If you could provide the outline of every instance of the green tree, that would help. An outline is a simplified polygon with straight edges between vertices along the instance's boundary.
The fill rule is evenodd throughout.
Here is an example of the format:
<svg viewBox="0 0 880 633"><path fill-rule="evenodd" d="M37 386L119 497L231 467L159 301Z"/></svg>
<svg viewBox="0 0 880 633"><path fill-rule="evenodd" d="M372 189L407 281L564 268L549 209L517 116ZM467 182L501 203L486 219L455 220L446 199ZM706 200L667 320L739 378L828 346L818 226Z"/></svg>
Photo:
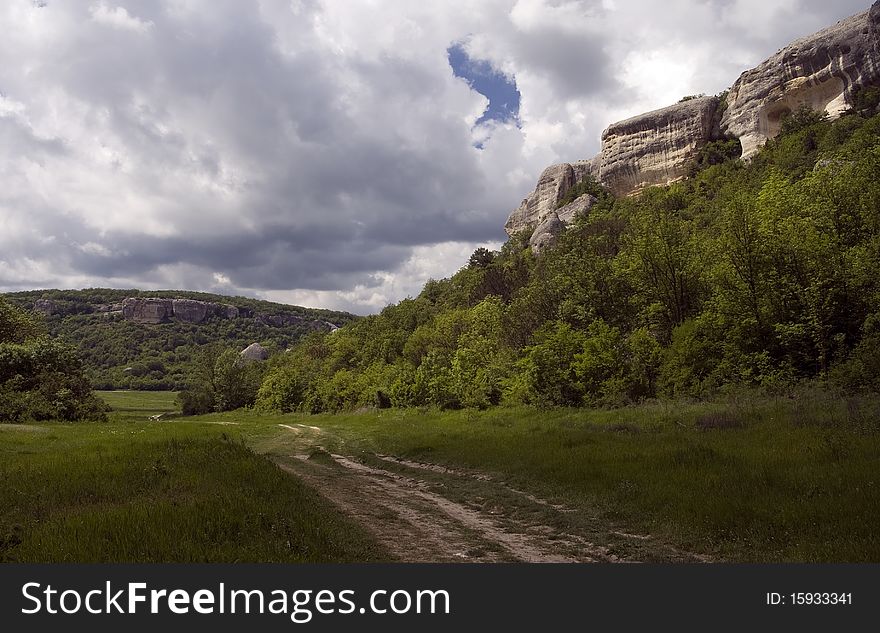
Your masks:
<svg viewBox="0 0 880 633"><path fill-rule="evenodd" d="M45 335L36 321L29 315L0 299L0 422L19 422L27 420L58 420L73 421L87 419L101 419L105 417L106 405L92 393L91 385L84 374L82 363L74 348Z"/></svg>
<svg viewBox="0 0 880 633"><path fill-rule="evenodd" d="M522 373L526 389L524 396L524 401L544 406L579 406L583 404L585 387L578 375L577 368L578 355L583 353L586 336L581 332L575 330L566 323L557 321L549 323L537 333L535 344L526 348L518 368Z"/></svg>

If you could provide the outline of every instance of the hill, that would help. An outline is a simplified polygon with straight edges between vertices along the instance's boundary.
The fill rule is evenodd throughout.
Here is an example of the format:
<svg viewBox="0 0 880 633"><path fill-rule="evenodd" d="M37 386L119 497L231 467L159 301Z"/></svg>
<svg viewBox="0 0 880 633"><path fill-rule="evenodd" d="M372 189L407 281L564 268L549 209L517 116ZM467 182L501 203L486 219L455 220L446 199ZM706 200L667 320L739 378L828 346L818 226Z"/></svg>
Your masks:
<svg viewBox="0 0 880 633"><path fill-rule="evenodd" d="M331 331L357 318L347 313L286 305L255 299L185 291L149 291L106 289L40 290L10 293L3 295L13 305L42 314L49 335L76 346L84 363L86 374L97 389L185 389L197 369L200 350L208 344L241 350L251 343L258 342L270 351L283 350L294 344L306 333L316 331Z"/></svg>
<svg viewBox="0 0 880 633"><path fill-rule="evenodd" d="M592 158L552 165L543 170L535 188L509 216L505 228L509 236L526 228L534 228L533 249L552 241L561 224L568 223L572 216L589 209L595 199L577 188L593 179L618 196L630 195L650 186L670 184L690 174L694 159L716 159L728 155L751 159L768 139L777 137L784 119L803 107L837 118L849 108L876 103L880 74L880 2L875 2L869 9L787 45L759 65L742 73L730 88L715 96L693 95L683 97L678 103L611 124L601 135L601 152Z"/></svg>
<svg viewBox="0 0 880 633"><path fill-rule="evenodd" d="M670 185L653 187L630 197L617 197L594 182L595 203L558 233L558 239L535 255L529 245L530 229L515 233L499 252L476 250L467 266L448 279L428 282L421 294L341 329L331 337L311 337L278 362L264 379L258 403L279 410L335 411L373 404L402 406L485 407L499 403L577 406L611 406L660 397L702 397L746 386L778 391L818 378L846 391L880 389L880 221L880 121L876 101L868 107L855 108L831 123L823 113L800 109L784 119L780 134L750 160L702 153L688 167L689 177Z"/></svg>

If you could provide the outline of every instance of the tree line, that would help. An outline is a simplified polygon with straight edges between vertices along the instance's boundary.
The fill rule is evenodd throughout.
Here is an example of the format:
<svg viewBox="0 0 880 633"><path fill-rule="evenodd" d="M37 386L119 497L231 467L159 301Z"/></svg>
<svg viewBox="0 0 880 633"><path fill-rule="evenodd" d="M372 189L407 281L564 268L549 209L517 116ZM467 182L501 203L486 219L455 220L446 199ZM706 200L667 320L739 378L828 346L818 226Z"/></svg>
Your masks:
<svg viewBox="0 0 880 633"><path fill-rule="evenodd" d="M546 406L616 406L654 398L702 397L745 386L773 390L816 379L844 391L876 390L880 385L880 189L880 119L873 90L848 114L831 123L821 114L801 108L784 121L783 132L747 164L737 158L730 140L699 154L686 180L616 199L593 182L580 184L578 191L598 196L598 203L564 232L556 246L534 258L528 247L528 232L513 237L497 252L478 249L465 267L448 279L428 281L421 293L330 334L309 334L288 353L275 356L252 400L270 410L322 412L373 406L487 407L509 402Z"/></svg>
<svg viewBox="0 0 880 633"><path fill-rule="evenodd" d="M8 302L0 302L0 420L100 417L104 408L91 394L88 378L120 372L119 358L131 363L127 386L159 385L171 369L186 414L253 406L273 411L331 412L369 407L486 407L508 404L547 406L618 406L655 398L701 398L743 387L774 391L815 380L844 393L880 390L880 153L880 90L857 94L854 109L834 122L803 108L784 120L782 133L748 163L739 160L730 139L701 151L683 181L617 199L594 182L580 183L575 191L598 198L588 215L577 218L552 247L534 257L528 245L529 231L511 237L498 252L478 248L463 268L447 279L427 281L421 293L329 333L315 332L278 342L268 363L241 363L237 353L245 342L229 322L143 326L84 313L40 321ZM62 339L75 334L86 362Z"/></svg>

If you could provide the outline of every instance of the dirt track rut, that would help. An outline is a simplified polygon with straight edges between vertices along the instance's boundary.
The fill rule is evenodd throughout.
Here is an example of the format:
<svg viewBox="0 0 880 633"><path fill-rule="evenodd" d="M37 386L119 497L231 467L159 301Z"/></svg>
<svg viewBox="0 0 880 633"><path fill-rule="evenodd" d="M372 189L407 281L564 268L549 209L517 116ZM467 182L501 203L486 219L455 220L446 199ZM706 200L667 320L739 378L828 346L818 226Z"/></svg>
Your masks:
<svg viewBox="0 0 880 633"><path fill-rule="evenodd" d="M655 543L652 537L609 529L593 531L571 528L572 524L557 520L577 511L545 500L495 480L487 474L453 469L442 465L418 462L381 454L344 455L323 450L322 440L327 438L321 429L311 425L280 425L291 434L285 449L272 451L281 468L296 475L327 498L376 537L397 560L409 562L636 562L640 560L701 560L697 557ZM598 533L604 538L601 544L594 538Z"/></svg>

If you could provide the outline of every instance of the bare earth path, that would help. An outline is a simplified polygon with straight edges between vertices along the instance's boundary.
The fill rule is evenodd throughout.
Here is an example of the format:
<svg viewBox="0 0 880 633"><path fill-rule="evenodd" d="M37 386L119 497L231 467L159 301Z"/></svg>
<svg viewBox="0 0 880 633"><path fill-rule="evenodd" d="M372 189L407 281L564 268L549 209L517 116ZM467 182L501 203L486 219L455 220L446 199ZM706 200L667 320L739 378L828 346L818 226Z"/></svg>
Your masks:
<svg viewBox="0 0 880 633"><path fill-rule="evenodd" d="M280 467L305 481L372 533L398 560L410 562L491 562L510 561L533 562L635 562L641 560L693 561L702 559L657 542L652 537L593 525L574 510L544 500L494 480L487 474L461 471L434 464L409 461L390 456L360 453L356 456L327 453L322 447L323 432L316 427L301 425L279 425L286 430L284 441L270 451Z"/></svg>

